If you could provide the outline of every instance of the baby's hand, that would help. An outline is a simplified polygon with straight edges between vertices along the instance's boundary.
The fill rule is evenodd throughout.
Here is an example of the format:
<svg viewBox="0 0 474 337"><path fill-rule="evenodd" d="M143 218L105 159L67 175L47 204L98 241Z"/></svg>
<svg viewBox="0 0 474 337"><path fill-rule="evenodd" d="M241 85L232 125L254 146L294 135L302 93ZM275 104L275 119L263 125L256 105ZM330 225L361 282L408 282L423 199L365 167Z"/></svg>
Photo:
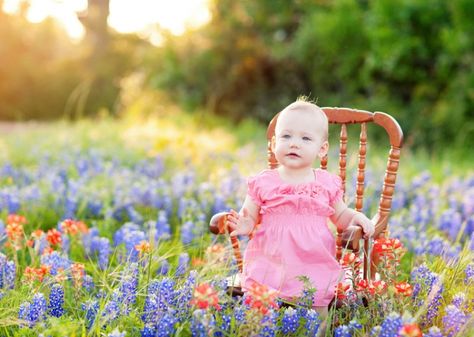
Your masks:
<svg viewBox="0 0 474 337"><path fill-rule="evenodd" d="M234 210L231 210L229 215L227 216L227 220L229 225L232 231L229 236L246 235L251 233L254 227L254 220L250 217L246 208L243 208L243 214L241 215Z"/></svg>
<svg viewBox="0 0 474 337"><path fill-rule="evenodd" d="M374 223L363 214L358 212L357 214L353 216L351 223L353 225L357 225L361 227L364 233L364 239L367 239L374 235L375 228Z"/></svg>

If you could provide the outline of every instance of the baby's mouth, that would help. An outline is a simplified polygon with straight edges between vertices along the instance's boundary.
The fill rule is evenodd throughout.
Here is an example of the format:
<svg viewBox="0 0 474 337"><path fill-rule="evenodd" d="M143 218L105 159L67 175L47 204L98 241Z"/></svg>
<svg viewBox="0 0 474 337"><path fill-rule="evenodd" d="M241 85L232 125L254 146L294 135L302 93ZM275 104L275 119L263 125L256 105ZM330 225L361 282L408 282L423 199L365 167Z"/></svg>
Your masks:
<svg viewBox="0 0 474 337"><path fill-rule="evenodd" d="M296 153L289 153L285 156L295 158L299 158L300 156Z"/></svg>

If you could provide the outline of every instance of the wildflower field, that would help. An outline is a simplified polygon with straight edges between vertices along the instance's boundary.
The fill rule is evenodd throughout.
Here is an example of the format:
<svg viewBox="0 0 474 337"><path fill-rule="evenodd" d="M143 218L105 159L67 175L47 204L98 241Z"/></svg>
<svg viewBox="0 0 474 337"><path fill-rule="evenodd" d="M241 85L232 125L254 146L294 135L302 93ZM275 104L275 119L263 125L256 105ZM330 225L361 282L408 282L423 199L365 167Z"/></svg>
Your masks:
<svg viewBox="0 0 474 337"><path fill-rule="evenodd" d="M247 125L247 130L231 133L222 128L206 129L184 120L111 121L106 119L69 124L60 122L42 125L29 124L3 131L0 140L0 336L315 336L323 324L327 325L326 336L433 337L474 336L474 170L445 166L440 163L436 167L419 159L406 160L403 153L389 227L389 237L375 241L373 247L381 256L378 277L369 283L355 273L338 287L336 296L343 304L341 308L331 311L325 323L310 306L314 290L309 283L291 306L282 306L276 294L263 287L254 287L242 298L233 298L227 294L227 278L237 271L227 238L214 236L207 231L211 214L240 206L246 191L246 177L266 167L264 132ZM368 173L366 213L373 215L386 157L373 157ZM359 257L347 251L341 262L348 270L357 271ZM245 143L240 132L255 134L261 144ZM356 178L349 176L348 183Z"/></svg>

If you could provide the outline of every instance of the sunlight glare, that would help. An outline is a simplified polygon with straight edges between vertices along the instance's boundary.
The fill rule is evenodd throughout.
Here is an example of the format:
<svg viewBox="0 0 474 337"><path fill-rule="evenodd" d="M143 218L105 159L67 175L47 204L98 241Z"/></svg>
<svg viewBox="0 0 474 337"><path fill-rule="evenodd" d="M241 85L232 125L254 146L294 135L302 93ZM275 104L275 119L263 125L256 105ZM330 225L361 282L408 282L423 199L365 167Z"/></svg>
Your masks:
<svg viewBox="0 0 474 337"><path fill-rule="evenodd" d="M142 36L146 36L154 42L159 41L156 24L162 29L168 30L175 35L181 35L188 29L199 27L210 20L210 13L208 7L208 0L157 0L153 1L147 0L124 1L120 0L110 0L110 12L108 20L109 26L121 33L138 33ZM70 37L75 40L81 39L84 35L84 29L77 17L76 13L87 9L87 0L30 0L30 5L27 15L28 20L35 23L43 21L48 16L55 18L65 29ZM14 13L18 11L22 0L4 0L3 9L6 13Z"/></svg>

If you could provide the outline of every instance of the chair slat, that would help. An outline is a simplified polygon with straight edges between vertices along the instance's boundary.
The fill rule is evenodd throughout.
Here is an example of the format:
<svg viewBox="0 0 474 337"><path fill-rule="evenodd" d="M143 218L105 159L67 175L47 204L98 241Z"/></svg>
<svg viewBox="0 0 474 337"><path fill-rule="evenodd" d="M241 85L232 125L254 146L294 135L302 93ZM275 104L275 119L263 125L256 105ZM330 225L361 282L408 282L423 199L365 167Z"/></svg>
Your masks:
<svg viewBox="0 0 474 337"><path fill-rule="evenodd" d="M345 194L346 190L345 186L346 180L346 169L347 159L346 161L347 155L347 142L348 138L347 133L347 129L346 124L341 124L340 139L339 160L339 176L341 177L343 185L344 199L345 201Z"/></svg>
<svg viewBox="0 0 474 337"><path fill-rule="evenodd" d="M366 123L361 123L361 130L359 142L358 168L357 180L356 193L356 198L355 209L358 211L362 211L363 206L363 202L365 182L365 170L366 162L367 140Z"/></svg>

